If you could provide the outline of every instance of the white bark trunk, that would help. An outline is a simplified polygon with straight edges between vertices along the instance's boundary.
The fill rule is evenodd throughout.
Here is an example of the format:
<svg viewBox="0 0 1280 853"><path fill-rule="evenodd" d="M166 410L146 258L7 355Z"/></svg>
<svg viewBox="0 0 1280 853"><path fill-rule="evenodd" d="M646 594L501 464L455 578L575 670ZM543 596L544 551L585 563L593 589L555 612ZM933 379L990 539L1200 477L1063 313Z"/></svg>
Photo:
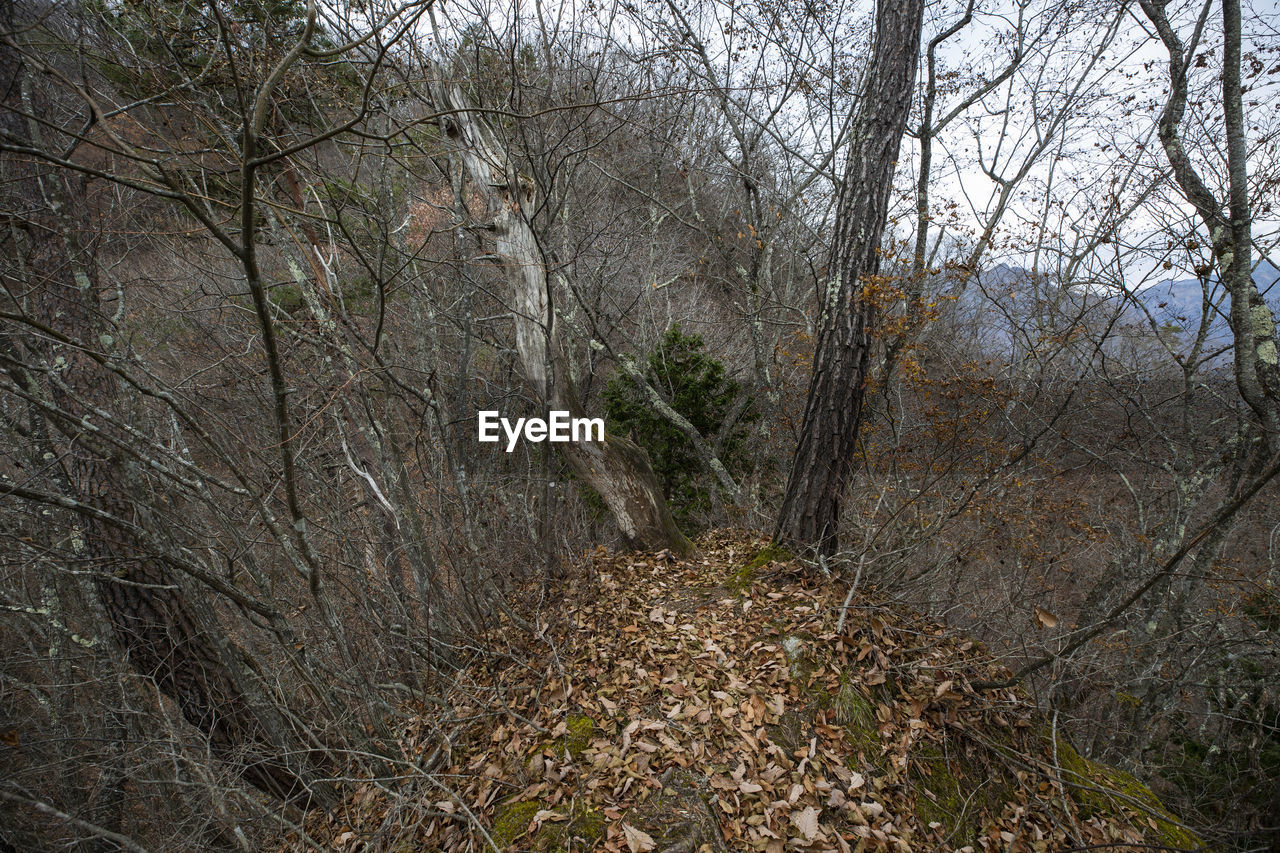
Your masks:
<svg viewBox="0 0 1280 853"><path fill-rule="evenodd" d="M486 200L490 219L488 226L495 241L495 253L502 261L507 273L511 308L516 324L516 347L525 378L548 408L568 411L573 418L586 416L574 387L559 326L552 308L545 259L529 220L535 205L535 189L532 182L520 175L482 116L474 113L457 85L441 81L433 87L438 109L449 114L445 120L446 131L474 186ZM673 520L645 451L626 439L607 434L604 442L570 442L559 445L574 472L601 495L629 545L638 549L668 549L681 554L692 548Z"/></svg>

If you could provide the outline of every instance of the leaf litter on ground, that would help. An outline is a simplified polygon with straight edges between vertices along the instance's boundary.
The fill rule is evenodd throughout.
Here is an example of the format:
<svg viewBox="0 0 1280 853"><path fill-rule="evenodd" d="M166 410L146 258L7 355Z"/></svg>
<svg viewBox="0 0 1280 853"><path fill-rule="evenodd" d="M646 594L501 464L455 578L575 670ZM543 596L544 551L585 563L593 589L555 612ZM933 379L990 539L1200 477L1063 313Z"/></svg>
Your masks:
<svg viewBox="0 0 1280 853"><path fill-rule="evenodd" d="M854 599L840 635L834 634L846 591L807 575L795 564L768 563L743 583L741 569L768 541L740 533L718 532L701 539L696 557L679 561L666 552L610 555L603 547L587 555L557 590L556 619L524 634L505 622L494 633L516 647L506 655L485 655L458 672L447 700L453 725L441 767L397 777L403 791L381 779L358 784L340 807L308 820L307 834L338 850L493 850L495 819L506 813L506 850L556 850L649 851L997 851L1040 853L1086 844L1141 844L1158 823L1140 810L1085 813L1072 798L1033 705L1016 689L974 693L969 683L1008 675L979 645L926 620L865 599ZM428 704L396 722L409 755L442 754L440 706ZM676 802L697 805L701 818L677 819ZM543 832L549 823L570 828L553 836ZM665 796L680 787L683 800Z"/></svg>

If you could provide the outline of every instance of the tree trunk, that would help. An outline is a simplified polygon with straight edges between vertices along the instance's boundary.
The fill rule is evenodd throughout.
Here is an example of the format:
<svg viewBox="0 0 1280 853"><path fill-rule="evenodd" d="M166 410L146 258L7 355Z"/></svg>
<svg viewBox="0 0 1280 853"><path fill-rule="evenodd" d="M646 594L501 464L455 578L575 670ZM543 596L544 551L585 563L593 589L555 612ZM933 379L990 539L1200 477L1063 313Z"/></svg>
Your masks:
<svg viewBox="0 0 1280 853"><path fill-rule="evenodd" d="M910 108L923 20L923 0L878 0L873 53L852 122L849 159L837 200L836 226L825 288L819 295L819 322L813 369L801 431L775 532L775 539L797 549L832 555L838 548L837 532L841 503L852 478L871 343L872 305L865 290L875 286L880 266L880 247L897 156Z"/></svg>
<svg viewBox="0 0 1280 853"><path fill-rule="evenodd" d="M21 211L0 234L0 250L10 263L3 272L5 290L27 306L36 331L25 335L16 324L6 331L0 361L12 382L45 403L53 448L67 462L66 505L81 508L83 552L95 570L94 583L114 633L134 670L153 681L190 723L207 736L214 753L240 764L244 778L260 790L287 800L305 800L317 794L301 769L308 751L293 744L279 713L248 698L243 655L186 596L177 574L140 532L147 530L149 507L138 499L140 476L110 443L97 437L101 419L94 410L119 411L118 384L86 353L104 351L111 355L115 346L100 312L95 238L86 226L89 212L84 178L40 167L33 159L12 155L5 158L5 210ZM0 92L4 93L0 132L25 146L41 147L39 124L26 118L55 112L38 98L19 54L11 48L0 46Z"/></svg>
<svg viewBox="0 0 1280 853"><path fill-rule="evenodd" d="M570 417L585 417L585 412L574 387L557 317L552 306L545 256L528 219L535 205L535 189L531 181L517 174L515 167L484 120L472 111L457 85L440 82L433 89L439 110L447 112L446 133L453 140L474 188L486 199L490 219L488 228L496 242L495 254L502 260L508 277L510 302L516 325L516 347L526 380L548 409L569 411ZM567 442L559 446L574 473L601 495L629 546L642 550L665 549L684 554L692 547L674 522L645 450L630 441L607 433L603 442Z"/></svg>
<svg viewBox="0 0 1280 853"><path fill-rule="evenodd" d="M1186 108L1188 64L1206 22L1210 4L1204 6L1188 50L1167 18L1164 5L1144 0L1139 5L1152 22L1169 54L1170 95L1158 121L1158 134L1178 186L1196 210L1209 233L1222 281L1231 297L1230 326L1233 334L1235 379L1242 398L1257 417L1269 453L1280 451L1280 364L1275 319L1252 278L1251 210L1248 195L1245 127L1241 83L1241 16L1239 0L1223 0L1224 47L1223 102L1227 147L1228 197L1225 204L1207 187L1185 149L1179 128Z"/></svg>

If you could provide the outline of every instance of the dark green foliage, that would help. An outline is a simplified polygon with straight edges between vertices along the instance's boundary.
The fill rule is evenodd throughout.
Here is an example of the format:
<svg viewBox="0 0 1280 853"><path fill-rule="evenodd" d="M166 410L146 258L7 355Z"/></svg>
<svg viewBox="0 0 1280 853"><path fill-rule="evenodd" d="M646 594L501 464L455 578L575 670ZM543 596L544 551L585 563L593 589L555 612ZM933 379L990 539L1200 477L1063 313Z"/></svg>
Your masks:
<svg viewBox="0 0 1280 853"><path fill-rule="evenodd" d="M705 522L712 505L713 476L702 468L687 436L651 408L634 381L620 372L608 382L603 394L610 431L633 437L647 452L677 521L683 528L698 527L698 520ZM644 373L649 383L714 446L730 412L742 391L738 382L726 377L722 362L705 352L702 336L684 333L676 323L672 325L646 360ZM758 417L750 404L719 445L719 456L731 474L737 476L750 466L744 447L748 426Z"/></svg>
<svg viewBox="0 0 1280 853"><path fill-rule="evenodd" d="M342 304L348 313L361 316L370 316L377 308L375 284L367 275L356 275L339 282L339 294L342 300ZM297 286L289 284L279 284L270 289L268 294L270 301L291 316L305 308L306 302L302 292Z"/></svg>

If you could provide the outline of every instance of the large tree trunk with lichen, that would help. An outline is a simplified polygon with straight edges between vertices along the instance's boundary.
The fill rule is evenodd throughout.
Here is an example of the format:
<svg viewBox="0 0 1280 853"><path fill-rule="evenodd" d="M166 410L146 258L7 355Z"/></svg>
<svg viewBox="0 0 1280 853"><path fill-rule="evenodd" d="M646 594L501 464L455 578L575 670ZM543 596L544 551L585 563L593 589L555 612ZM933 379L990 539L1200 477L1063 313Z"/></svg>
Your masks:
<svg viewBox="0 0 1280 853"><path fill-rule="evenodd" d="M853 474L871 342L872 304L865 291L879 276L881 242L898 151L910 109L923 17L923 0L880 0L877 5L873 51L851 129L849 158L837 201L836 226L825 287L819 295L819 320L812 375L800 435L774 537L794 548L829 555L838 549L837 529L841 504Z"/></svg>
<svg viewBox="0 0 1280 853"><path fill-rule="evenodd" d="M548 409L567 411L574 418L586 416L574 386L558 320L553 305L545 258L529 219L535 204L533 183L519 176L512 162L483 118L472 110L458 86L442 82L433 87L439 109L448 113L444 126L473 186L486 200L489 219L487 226L507 275L509 298L516 328L516 346L525 379ZM692 546L674 522L645 450L629 440L607 433L603 442L567 442L559 446L572 471L602 497L629 546L642 550L667 549L686 554Z"/></svg>

